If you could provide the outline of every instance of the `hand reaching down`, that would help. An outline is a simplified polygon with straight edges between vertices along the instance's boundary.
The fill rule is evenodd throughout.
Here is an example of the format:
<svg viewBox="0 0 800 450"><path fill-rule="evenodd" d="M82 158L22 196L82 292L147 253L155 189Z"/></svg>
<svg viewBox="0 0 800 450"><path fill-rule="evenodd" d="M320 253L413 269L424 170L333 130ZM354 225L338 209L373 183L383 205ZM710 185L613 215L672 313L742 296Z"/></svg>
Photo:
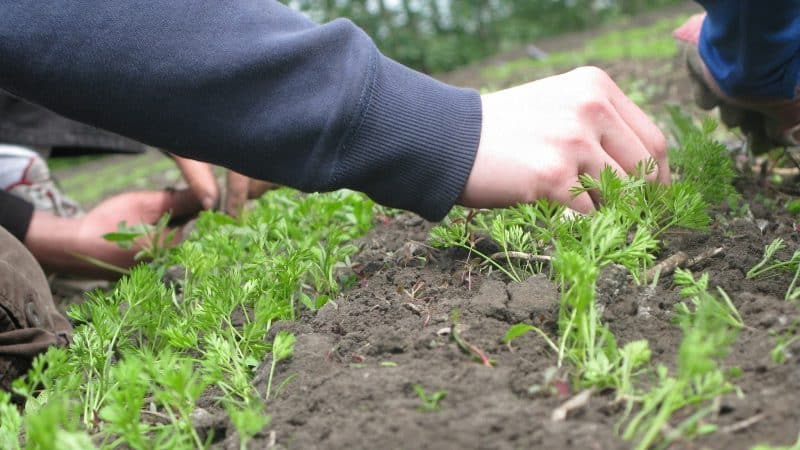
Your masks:
<svg viewBox="0 0 800 450"><path fill-rule="evenodd" d="M658 163L656 173L651 174L652 179L666 183L670 180L665 137L652 122L617 86L604 71L592 67L583 67L567 73L483 96L483 122L480 143L473 168L459 202L467 207L501 207L530 202L545 198L563 203L573 209L585 213L594 209L596 201L587 192L574 197L570 189L578 185L578 176L584 173L597 178L606 165L621 174L633 172L639 162L652 158Z"/></svg>
<svg viewBox="0 0 800 450"><path fill-rule="evenodd" d="M205 209L215 209L220 207L220 190L213 172L213 166L207 163L189 159L175 155L172 155L192 191ZM240 213L246 200L259 197L266 191L280 187L274 183L253 179L230 170L226 170L226 184L225 197L221 205L221 210L227 214L235 217Z"/></svg>

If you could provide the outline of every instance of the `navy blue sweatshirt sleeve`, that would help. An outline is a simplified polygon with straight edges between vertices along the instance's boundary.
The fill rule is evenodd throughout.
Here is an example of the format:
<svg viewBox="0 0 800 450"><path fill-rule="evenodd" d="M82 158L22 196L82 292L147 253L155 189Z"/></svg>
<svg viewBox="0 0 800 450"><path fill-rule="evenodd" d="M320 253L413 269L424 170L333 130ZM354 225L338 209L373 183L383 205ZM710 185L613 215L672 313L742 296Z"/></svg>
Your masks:
<svg viewBox="0 0 800 450"><path fill-rule="evenodd" d="M481 109L479 93L445 85L401 65L380 54L368 36L346 19L320 25L272 0L148 0L133 3L125 0L20 0L3 4L0 16L0 87L67 116L188 157L221 165L248 175L312 192L349 188L367 193L379 203L414 211L433 221L443 217L461 193L473 163L480 137Z"/></svg>

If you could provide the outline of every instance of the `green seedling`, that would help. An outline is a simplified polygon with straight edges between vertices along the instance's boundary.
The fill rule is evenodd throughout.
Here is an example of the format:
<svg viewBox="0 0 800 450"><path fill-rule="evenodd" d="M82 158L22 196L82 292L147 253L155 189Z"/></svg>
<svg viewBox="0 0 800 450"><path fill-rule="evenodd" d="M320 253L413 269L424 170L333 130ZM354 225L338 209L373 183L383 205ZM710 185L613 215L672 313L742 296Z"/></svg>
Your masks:
<svg viewBox="0 0 800 450"><path fill-rule="evenodd" d="M291 354L293 338L282 333L270 346L263 338L274 321L293 319L304 294L321 304L341 289L335 275L336 268L347 263L350 242L371 226L372 203L362 196L347 192L304 196L288 191L276 191L262 198L238 220L209 211L201 214L196 224L196 232L174 248L158 247L168 233L155 237L151 228L122 229L110 238L125 245L144 242L149 251L141 257L153 260L135 267L108 292L96 291L67 313L77 325L70 348L54 348L36 360L27 376L14 383L14 390L25 402L24 414L14 415L8 402L0 397L0 427L7 438L0 447L14 449L13 437L19 436L31 448L94 448L207 448L213 436L201 437L190 421L200 396L213 386L215 404L227 413L244 447L267 422L263 399L253 384L254 369L272 351L273 366L266 395L271 398L294 376L289 376L273 390L274 365ZM168 285L162 280L168 266L181 267ZM165 230L167 218L156 227Z"/></svg>
<svg viewBox="0 0 800 450"><path fill-rule="evenodd" d="M676 321L684 335L679 348L676 374L671 377L667 368L661 365L656 369L657 377L656 388L629 402L628 413L632 410L634 402L640 404L639 410L629 422L623 434L624 439L638 439L636 449L664 448L676 439L714 432L715 427L711 424L705 424L701 420L713 411L712 399L737 390L727 379L727 372L721 368L721 362L728 353L742 326L738 315L726 295L720 300L707 291L708 279L704 276L697 280L690 272L678 269L675 274L674 282L682 288L681 294L689 299L689 303L680 303L676 308ZM667 427L672 416L688 407L697 408L676 426Z"/></svg>
<svg viewBox="0 0 800 450"><path fill-rule="evenodd" d="M445 399L447 395L447 392L443 390L438 390L430 394L427 394L423 386L416 384L412 387L423 404L417 409L422 412L433 412L441 410L441 401Z"/></svg>
<svg viewBox="0 0 800 450"><path fill-rule="evenodd" d="M777 364L783 364L786 362L787 354L787 349L792 345L800 340L800 335L788 336L784 335L777 338L775 347L771 350L770 355L772 360Z"/></svg>
<svg viewBox="0 0 800 450"><path fill-rule="evenodd" d="M800 250L796 250L789 259L785 261L781 261L776 258L776 253L782 250L786 247L785 243L782 238L777 238L765 247L763 259L747 272L747 278L750 279L761 277L780 270L787 271L793 271L794 275L785 295L785 300L797 300L800 296L800 288L797 288L797 282L800 277Z"/></svg>
<svg viewBox="0 0 800 450"><path fill-rule="evenodd" d="M513 351L511 344L512 341L521 336L533 331L540 335L555 352L558 352L558 347L549 337L546 333L539 328L529 324L520 323L511 326L502 339L503 343L507 345L509 351Z"/></svg>
<svg viewBox="0 0 800 450"><path fill-rule="evenodd" d="M269 399L271 391L271 387L275 368L277 363L288 358L292 355L295 340L295 336L287 332L280 331L274 338L272 348L272 359L265 398Z"/></svg>
<svg viewBox="0 0 800 450"><path fill-rule="evenodd" d="M736 175L732 159L725 145L711 138L717 127L717 122L710 118L704 119L702 126L698 127L676 106L671 106L669 110L679 147L670 151L670 165L683 181L692 184L699 192L708 204L716 205L726 201L730 204L735 204L739 197L732 184L733 179Z"/></svg>
<svg viewBox="0 0 800 450"><path fill-rule="evenodd" d="M176 230L169 230L168 225L171 218L169 214L164 214L155 225L147 224L139 224L128 226L124 221L119 223L117 231L108 233L102 236L107 241L116 243L121 247L125 249L131 249L135 245L140 245L140 250L135 254L134 259L138 261L150 261L156 264L163 264L168 256L169 246L175 242Z"/></svg>

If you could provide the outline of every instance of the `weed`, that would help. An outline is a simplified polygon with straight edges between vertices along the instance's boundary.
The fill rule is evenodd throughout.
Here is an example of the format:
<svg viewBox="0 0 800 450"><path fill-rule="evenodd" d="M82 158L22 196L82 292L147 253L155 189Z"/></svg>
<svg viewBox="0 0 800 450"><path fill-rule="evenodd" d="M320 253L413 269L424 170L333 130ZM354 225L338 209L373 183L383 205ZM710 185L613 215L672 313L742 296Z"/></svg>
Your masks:
<svg viewBox="0 0 800 450"><path fill-rule="evenodd" d="M163 266L167 259L169 251L169 245L175 241L176 230L168 230L167 227L170 221L170 215L167 213L161 217L156 224L141 223L129 226L124 220L118 224L117 231L108 233L103 236L105 240L116 243L124 249L130 249L139 244L140 249L134 256L134 260L151 262L158 266Z"/></svg>
<svg viewBox="0 0 800 450"><path fill-rule="evenodd" d="M419 384L414 384L413 389L423 404L417 409L422 412L433 412L441 410L441 401L445 399L447 395L447 392L443 390L438 390L430 394L426 393L424 387Z"/></svg>

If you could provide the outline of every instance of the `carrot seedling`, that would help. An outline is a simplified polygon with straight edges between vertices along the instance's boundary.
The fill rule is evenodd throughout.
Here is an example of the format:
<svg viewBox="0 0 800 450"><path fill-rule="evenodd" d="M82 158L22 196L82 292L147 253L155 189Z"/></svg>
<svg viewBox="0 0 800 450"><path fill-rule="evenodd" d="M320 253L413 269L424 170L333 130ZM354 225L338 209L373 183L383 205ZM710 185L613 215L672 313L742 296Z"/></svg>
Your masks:
<svg viewBox="0 0 800 450"><path fill-rule="evenodd" d="M441 401L445 399L447 395L447 392L443 390L438 390L430 394L426 393L424 387L419 384L414 384L413 389L423 404L417 409L422 412L433 412L441 410Z"/></svg>
<svg viewBox="0 0 800 450"><path fill-rule="evenodd" d="M274 337L272 348L272 360L268 379L268 383L265 398L269 399L271 391L271 387L275 368L278 362L290 357L293 352L293 347L296 339L295 336L287 332L281 331Z"/></svg>

